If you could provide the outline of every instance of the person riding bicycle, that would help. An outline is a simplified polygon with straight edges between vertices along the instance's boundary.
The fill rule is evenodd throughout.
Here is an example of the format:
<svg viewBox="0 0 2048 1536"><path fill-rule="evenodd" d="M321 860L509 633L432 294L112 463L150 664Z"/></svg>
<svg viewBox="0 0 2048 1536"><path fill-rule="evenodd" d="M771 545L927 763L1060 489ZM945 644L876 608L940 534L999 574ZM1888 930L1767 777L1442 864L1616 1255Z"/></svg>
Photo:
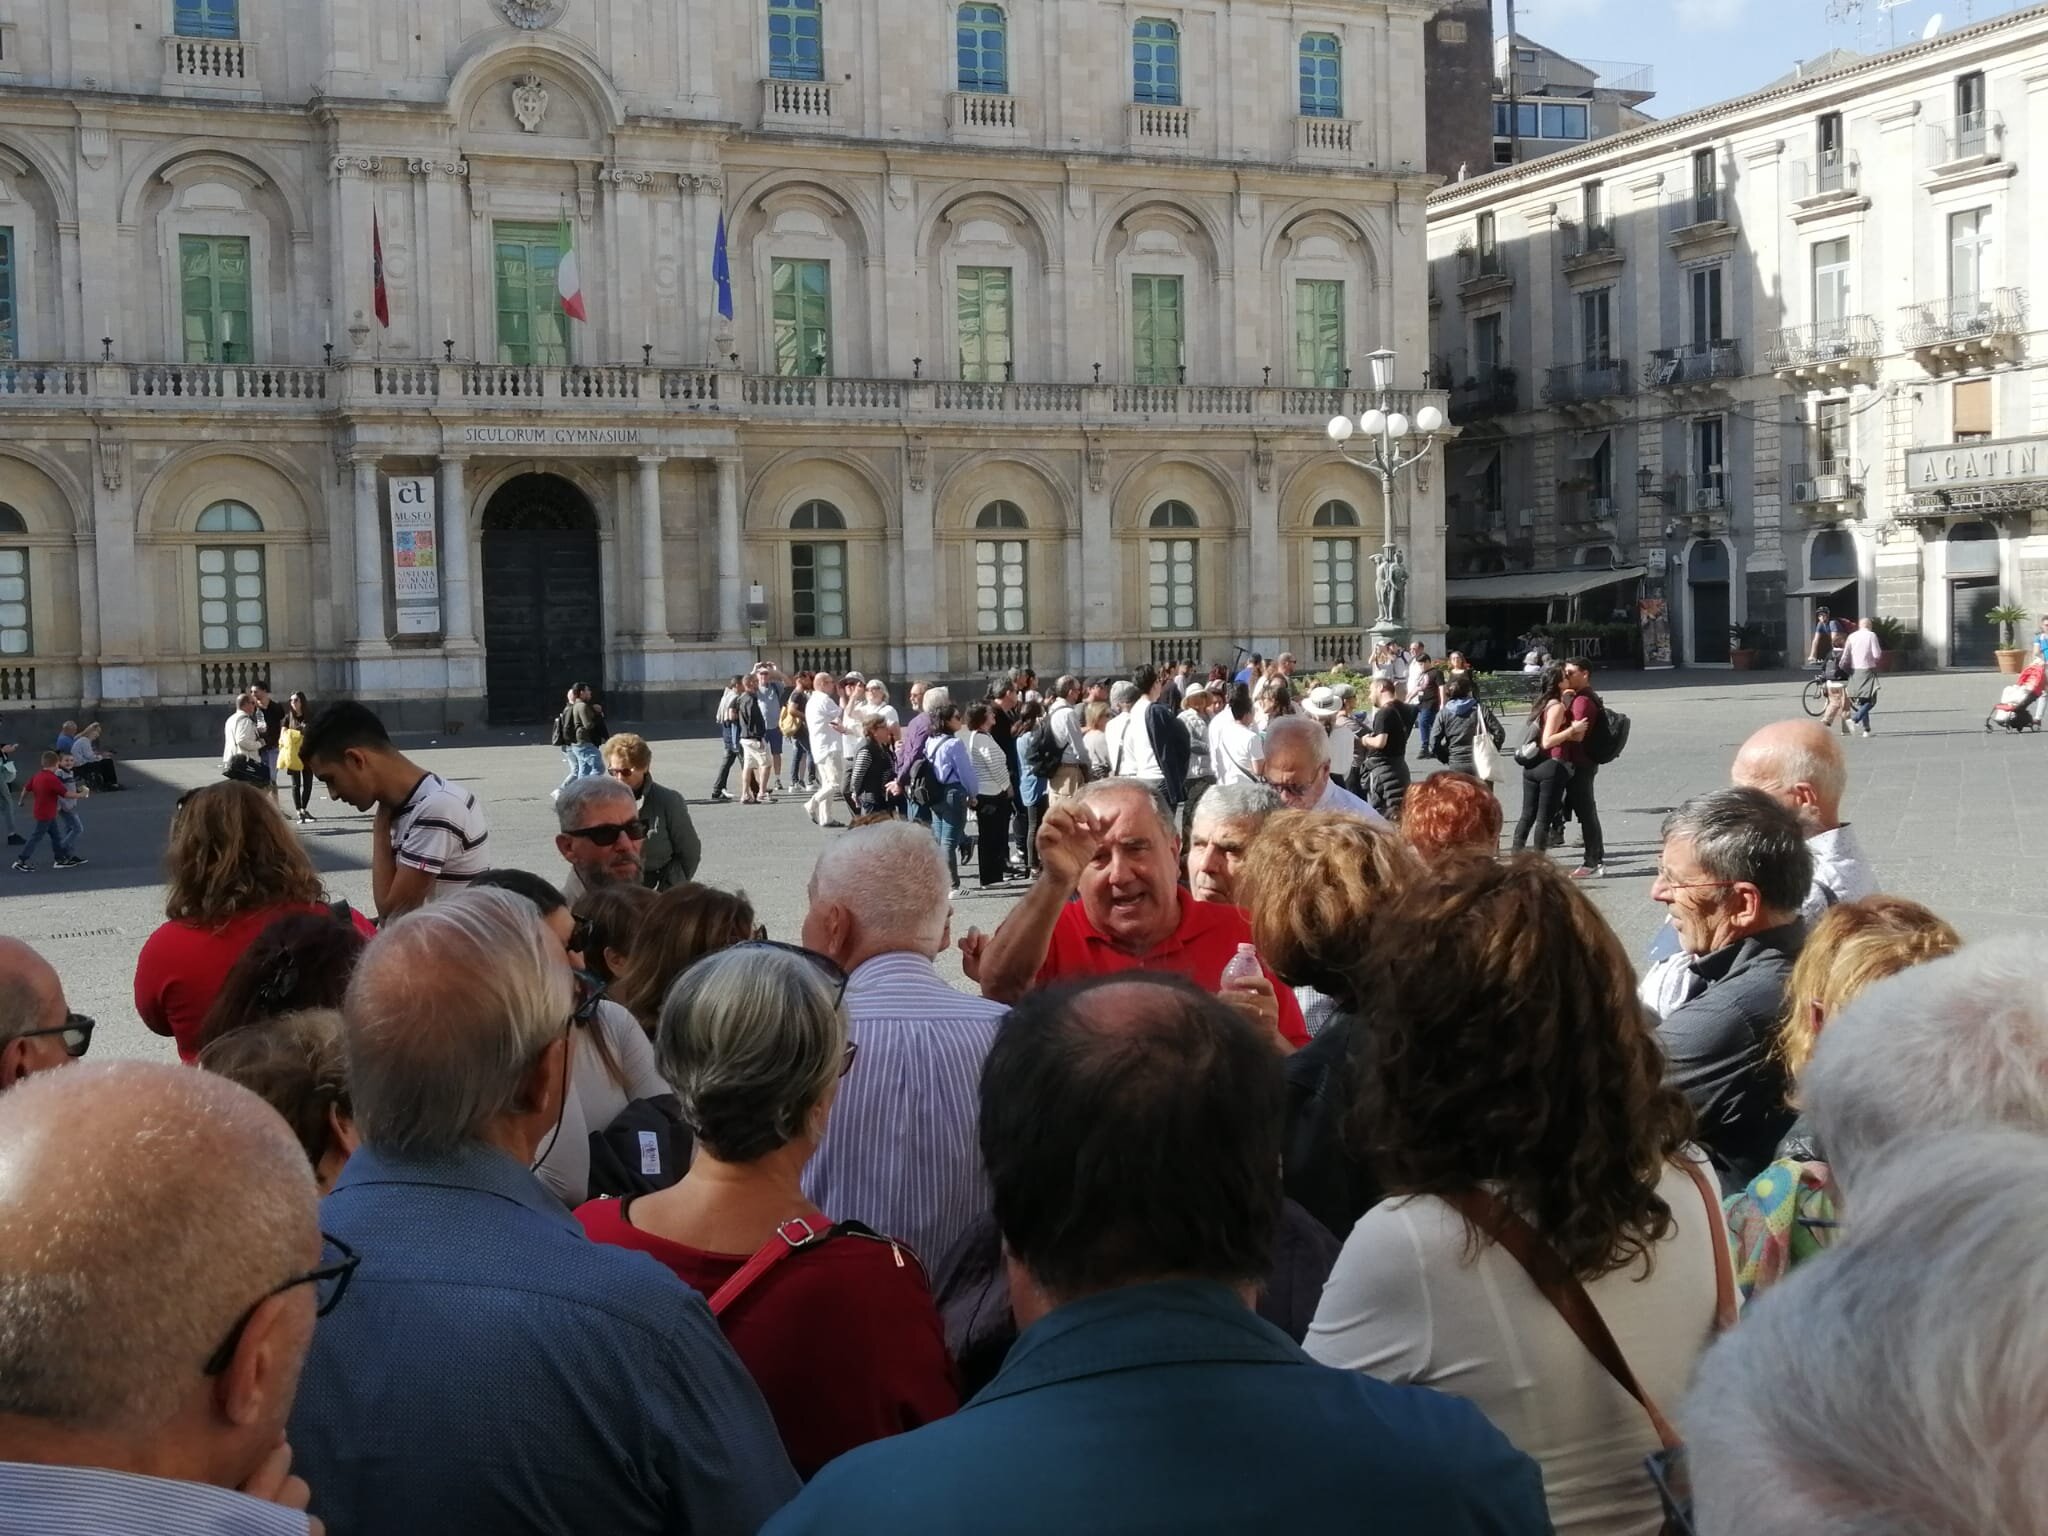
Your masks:
<svg viewBox="0 0 2048 1536"><path fill-rule="evenodd" d="M1807 660L1809 665L1825 667L1832 656L1844 643L1851 626L1844 620L1834 618L1827 606L1818 606L1815 611L1815 621Z"/></svg>

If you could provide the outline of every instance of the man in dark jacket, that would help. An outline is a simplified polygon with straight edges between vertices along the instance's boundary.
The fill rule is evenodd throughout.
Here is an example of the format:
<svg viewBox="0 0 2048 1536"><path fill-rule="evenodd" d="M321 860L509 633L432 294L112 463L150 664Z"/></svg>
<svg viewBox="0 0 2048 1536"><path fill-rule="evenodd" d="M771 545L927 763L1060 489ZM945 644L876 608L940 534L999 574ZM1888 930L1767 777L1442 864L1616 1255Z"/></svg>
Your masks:
<svg viewBox="0 0 2048 1536"><path fill-rule="evenodd" d="M1785 1009L1785 989L1805 932L1798 912L1811 880L1812 858L1795 815L1759 789L1734 788L1696 796L1667 817L1653 899L1667 906L1688 960L1683 1002L1666 1015L1658 1031L1666 1053L1668 1079L1685 1093L1699 1115L1699 1141L1714 1160L1726 1188L1739 1191L1767 1165L1794 1116L1786 1104L1787 1079L1775 1046Z"/></svg>
<svg viewBox="0 0 2048 1536"><path fill-rule="evenodd" d="M1154 667L1144 666L1138 669L1134 682L1146 699L1144 724L1154 757L1162 776L1162 787L1170 806L1177 810L1186 798L1186 779L1191 757L1191 746L1186 729L1180 722L1177 709L1163 698L1163 681Z"/></svg>

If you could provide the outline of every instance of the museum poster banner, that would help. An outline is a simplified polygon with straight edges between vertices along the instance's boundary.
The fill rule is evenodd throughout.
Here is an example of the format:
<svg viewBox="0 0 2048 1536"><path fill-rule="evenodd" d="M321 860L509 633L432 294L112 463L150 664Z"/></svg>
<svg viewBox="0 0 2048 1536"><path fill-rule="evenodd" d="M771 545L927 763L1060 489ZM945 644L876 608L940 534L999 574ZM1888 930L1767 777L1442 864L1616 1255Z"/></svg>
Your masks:
<svg viewBox="0 0 2048 1536"><path fill-rule="evenodd" d="M396 605L396 634L418 635L439 633L441 623L435 485L431 476L394 476L389 480L393 583Z"/></svg>
<svg viewBox="0 0 2048 1536"><path fill-rule="evenodd" d="M1646 669L1669 668L1673 666L1671 639L1666 600L1661 597L1649 598L1639 598L1637 605L1642 644L1643 665Z"/></svg>

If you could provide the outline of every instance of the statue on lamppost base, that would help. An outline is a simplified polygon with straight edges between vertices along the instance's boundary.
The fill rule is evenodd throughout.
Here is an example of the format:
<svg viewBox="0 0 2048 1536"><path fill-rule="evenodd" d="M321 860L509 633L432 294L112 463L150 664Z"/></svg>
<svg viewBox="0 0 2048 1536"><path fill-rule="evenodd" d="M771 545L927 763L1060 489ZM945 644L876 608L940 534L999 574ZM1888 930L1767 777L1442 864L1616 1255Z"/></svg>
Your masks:
<svg viewBox="0 0 2048 1536"><path fill-rule="evenodd" d="M1404 552L1398 545L1390 543L1372 557L1375 568L1375 591L1378 616L1370 631L1380 641L1405 641L1407 636L1406 591L1409 575Z"/></svg>
<svg viewBox="0 0 2048 1536"><path fill-rule="evenodd" d="M1394 353L1381 348L1368 356L1375 406L1359 412L1355 423L1344 415L1333 418L1326 431L1335 450L1347 461L1371 473L1380 487L1383 513L1383 538L1380 552L1373 556L1378 616L1370 631L1376 641L1401 643L1408 639L1408 589L1411 573L1404 551L1395 540L1394 491L1401 473L1424 463L1434 447L1435 439L1449 424L1435 405L1422 405L1412 421L1397 407L1392 391ZM1362 456L1347 447L1355 432L1365 440L1366 451Z"/></svg>

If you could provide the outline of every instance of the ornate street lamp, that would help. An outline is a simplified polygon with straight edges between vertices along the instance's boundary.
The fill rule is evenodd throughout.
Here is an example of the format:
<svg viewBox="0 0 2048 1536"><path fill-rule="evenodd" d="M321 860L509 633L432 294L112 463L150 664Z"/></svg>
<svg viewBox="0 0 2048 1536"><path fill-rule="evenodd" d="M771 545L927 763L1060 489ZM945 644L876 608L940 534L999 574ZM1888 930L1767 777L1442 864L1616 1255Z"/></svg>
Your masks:
<svg viewBox="0 0 2048 1536"><path fill-rule="evenodd" d="M1406 588L1410 576L1405 554L1394 537L1393 487L1398 476L1427 457L1437 436L1448 424L1440 409L1425 405L1412 420L1392 406L1391 385L1395 353L1382 348L1368 355L1372 392L1378 404L1360 413L1355 422L1341 415L1331 419L1326 430L1335 449L1348 462L1370 472L1382 490L1383 542L1380 553L1373 557L1378 617L1369 632L1379 641L1403 642L1408 638ZM1355 432L1366 440L1366 454L1361 456L1347 447Z"/></svg>

